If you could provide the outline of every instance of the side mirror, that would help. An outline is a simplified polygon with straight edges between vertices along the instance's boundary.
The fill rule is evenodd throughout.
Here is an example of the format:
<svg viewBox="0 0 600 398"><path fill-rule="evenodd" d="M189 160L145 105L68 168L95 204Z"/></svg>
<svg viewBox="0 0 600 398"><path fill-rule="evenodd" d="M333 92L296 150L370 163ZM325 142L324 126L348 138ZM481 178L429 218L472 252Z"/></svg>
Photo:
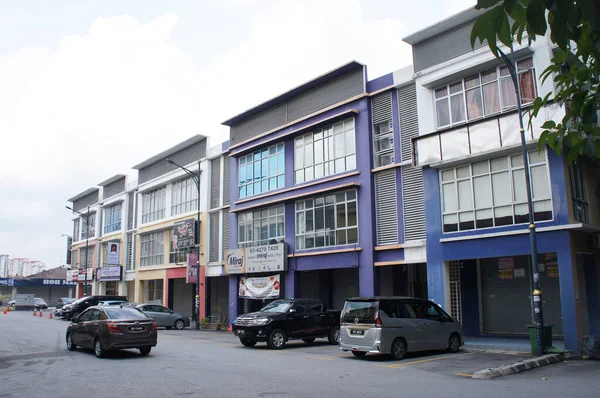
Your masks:
<svg viewBox="0 0 600 398"><path fill-rule="evenodd" d="M290 310L289 308L289 313L293 313L297 312L297 310L293 308L291 308Z"/></svg>
<svg viewBox="0 0 600 398"><path fill-rule="evenodd" d="M71 318L71 322L74 323L78 323L79 317L80 316L74 316Z"/></svg>

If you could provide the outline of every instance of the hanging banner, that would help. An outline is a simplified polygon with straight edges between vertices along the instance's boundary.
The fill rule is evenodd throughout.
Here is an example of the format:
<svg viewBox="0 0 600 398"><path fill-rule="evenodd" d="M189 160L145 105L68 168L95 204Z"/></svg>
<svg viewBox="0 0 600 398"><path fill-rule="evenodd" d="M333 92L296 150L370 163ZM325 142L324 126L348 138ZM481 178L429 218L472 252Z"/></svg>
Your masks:
<svg viewBox="0 0 600 398"><path fill-rule="evenodd" d="M195 246L195 219L189 219L174 223L172 232L171 237L171 242L173 247L173 251L176 251Z"/></svg>
<svg viewBox="0 0 600 398"><path fill-rule="evenodd" d="M262 299L280 298L280 274L266 277L244 277L240 278L239 287L239 298Z"/></svg>
<svg viewBox="0 0 600 398"><path fill-rule="evenodd" d="M502 280L512 280L514 277L513 270L511 269L502 269L498 270L498 278Z"/></svg>
<svg viewBox="0 0 600 398"><path fill-rule="evenodd" d="M104 267L96 269L96 279L98 282L115 281L120 281L122 274L122 266L114 266L112 267Z"/></svg>
<svg viewBox="0 0 600 398"><path fill-rule="evenodd" d="M110 265L119 265L120 261L120 243L118 242L109 242L107 243L108 247L108 253L107 264Z"/></svg>
<svg viewBox="0 0 600 398"><path fill-rule="evenodd" d="M225 257L225 265L224 270L226 274L239 274L248 273L271 272L282 272L287 270L287 256L285 243L276 244L236 249L228 250Z"/></svg>
<svg viewBox="0 0 600 398"><path fill-rule="evenodd" d="M188 260L186 276L186 283L193 283L193 284L197 283L198 258L198 254L196 253L191 253L189 254L188 255Z"/></svg>
<svg viewBox="0 0 600 398"><path fill-rule="evenodd" d="M514 258L512 257L507 257L505 258L498 258L498 266L499 270L509 269L513 269L514 267Z"/></svg>

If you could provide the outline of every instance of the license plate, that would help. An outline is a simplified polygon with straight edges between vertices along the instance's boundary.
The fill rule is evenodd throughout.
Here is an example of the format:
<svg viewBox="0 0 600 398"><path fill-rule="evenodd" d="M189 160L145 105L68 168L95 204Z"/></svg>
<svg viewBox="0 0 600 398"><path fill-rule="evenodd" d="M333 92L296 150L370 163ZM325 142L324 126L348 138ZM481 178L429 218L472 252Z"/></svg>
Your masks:
<svg viewBox="0 0 600 398"><path fill-rule="evenodd" d="M146 329L142 326L131 326L133 327L129 327L129 330L133 332L145 331L144 330Z"/></svg>
<svg viewBox="0 0 600 398"><path fill-rule="evenodd" d="M364 335L364 330L352 330L351 329L350 334L355 335Z"/></svg>
<svg viewBox="0 0 600 398"><path fill-rule="evenodd" d="M243 335L244 333L244 331L242 330L237 330L234 332L238 335Z"/></svg>

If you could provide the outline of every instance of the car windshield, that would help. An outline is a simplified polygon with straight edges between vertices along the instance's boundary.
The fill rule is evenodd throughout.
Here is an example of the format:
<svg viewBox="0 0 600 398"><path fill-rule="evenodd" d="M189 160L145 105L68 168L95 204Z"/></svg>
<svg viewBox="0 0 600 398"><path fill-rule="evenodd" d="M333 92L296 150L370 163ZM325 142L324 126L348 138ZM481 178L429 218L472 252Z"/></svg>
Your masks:
<svg viewBox="0 0 600 398"><path fill-rule="evenodd" d="M375 314L378 310L379 305L377 301L346 301L344 308L342 312L342 322L367 323L374 323L375 319Z"/></svg>
<svg viewBox="0 0 600 398"><path fill-rule="evenodd" d="M110 319L149 319L147 316L138 310L133 308L108 308L104 310Z"/></svg>
<svg viewBox="0 0 600 398"><path fill-rule="evenodd" d="M61 298L62 302L68 304L68 303L72 303L77 299L73 298Z"/></svg>
<svg viewBox="0 0 600 398"><path fill-rule="evenodd" d="M35 298L34 300L37 302L44 302L44 300L40 298Z"/></svg>
<svg viewBox="0 0 600 398"><path fill-rule="evenodd" d="M71 303L68 304L78 304L86 300L88 298L87 296L76 300Z"/></svg>
<svg viewBox="0 0 600 398"><path fill-rule="evenodd" d="M290 308L291 304L290 302L282 301L274 301L261 309L261 312L281 313L285 312Z"/></svg>

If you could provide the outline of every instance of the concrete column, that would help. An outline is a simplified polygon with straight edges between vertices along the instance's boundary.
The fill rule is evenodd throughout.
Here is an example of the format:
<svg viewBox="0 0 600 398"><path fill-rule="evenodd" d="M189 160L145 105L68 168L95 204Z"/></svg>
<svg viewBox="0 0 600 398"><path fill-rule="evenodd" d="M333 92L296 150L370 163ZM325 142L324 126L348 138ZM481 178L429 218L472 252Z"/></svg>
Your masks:
<svg viewBox="0 0 600 398"><path fill-rule="evenodd" d="M239 295L238 288L239 288L238 283L239 283L237 275L230 275L229 278L229 323L232 324L235 320L238 315L238 293Z"/></svg>
<svg viewBox="0 0 600 398"><path fill-rule="evenodd" d="M558 259L560 290L564 340L565 348L571 350L575 353L579 353L581 348L581 330L579 321L581 318L579 308L577 301L577 274L575 258L575 252L571 248L569 232L563 232L564 239L557 240L558 246L556 249Z"/></svg>
<svg viewBox="0 0 600 398"><path fill-rule="evenodd" d="M135 285L134 294L134 299L136 303L142 303L144 300L144 281L135 279L137 280L134 281Z"/></svg>
<svg viewBox="0 0 600 398"><path fill-rule="evenodd" d="M17 288L18 287L14 286L12 288L12 300L15 300L16 298L17 292Z"/></svg>
<svg viewBox="0 0 600 398"><path fill-rule="evenodd" d="M206 266L199 266L199 281L200 285L199 302L199 319L205 318L207 314L207 305L206 276ZM194 292L194 297L196 294Z"/></svg>
<svg viewBox="0 0 600 398"><path fill-rule="evenodd" d="M599 281L598 276L599 275L597 267L595 256L585 256L585 274L586 278L585 282L585 286L587 293L588 309L590 330L590 334L596 336L600 335L600 296L598 286ZM579 281L579 283L584 283L583 281Z"/></svg>
<svg viewBox="0 0 600 398"><path fill-rule="evenodd" d="M442 222L440 205L441 201L439 183L439 175L437 169L424 168L423 173L425 197L425 213L427 229L427 269L428 291L429 299L441 305L445 304L445 290L444 267L441 246L438 239L441 235Z"/></svg>
<svg viewBox="0 0 600 398"><path fill-rule="evenodd" d="M118 295L121 296L128 296L128 289L127 282L121 281L118 284Z"/></svg>
<svg viewBox="0 0 600 398"><path fill-rule="evenodd" d="M284 275L285 281L284 286L284 290L282 298L295 297L300 293L298 286L298 279L296 273L296 271L292 270L288 270Z"/></svg>

